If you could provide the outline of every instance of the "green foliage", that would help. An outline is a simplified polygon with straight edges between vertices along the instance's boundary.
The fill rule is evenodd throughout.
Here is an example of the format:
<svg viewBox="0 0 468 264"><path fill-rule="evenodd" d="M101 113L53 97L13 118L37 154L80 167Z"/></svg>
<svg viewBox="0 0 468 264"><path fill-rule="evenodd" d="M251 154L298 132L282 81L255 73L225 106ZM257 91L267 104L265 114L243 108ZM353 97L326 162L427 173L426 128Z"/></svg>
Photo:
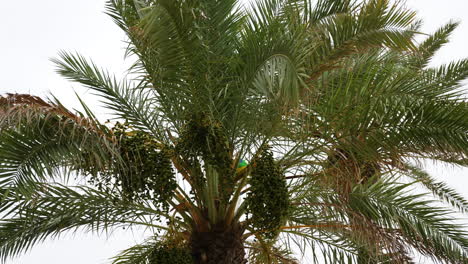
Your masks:
<svg viewBox="0 0 468 264"><path fill-rule="evenodd" d="M155 249L152 253L150 257L149 264L193 264L194 262L193 258L188 249L178 248L171 248L161 245Z"/></svg>
<svg viewBox="0 0 468 264"><path fill-rule="evenodd" d="M222 125L218 122L210 119L205 115L194 115L190 117L187 123L184 127L176 146L176 153L182 157L191 166L200 166L200 161L203 161L206 169L208 165L214 167L221 176L222 183L221 186L227 188L233 184L234 169L232 165L232 160L230 154L230 147L226 132ZM197 185L203 183L204 179L202 178L193 178Z"/></svg>
<svg viewBox="0 0 468 264"><path fill-rule="evenodd" d="M195 264L192 256L188 248L184 245L174 245L165 241L158 240L157 238L146 239L144 243L133 246L123 251L113 259L112 263L115 264L187 264Z"/></svg>
<svg viewBox="0 0 468 264"><path fill-rule="evenodd" d="M406 193L410 184L406 185L392 182L391 178L366 186L357 186L353 191L351 195L350 207L376 222L383 228L391 228L399 226L399 234L406 242L424 253L433 255L441 261L447 259L453 263L461 263L468 258L468 254L466 251L468 244L467 231L459 224L447 222L447 216L452 211L434 205L432 200L422 199L422 194L410 194Z"/></svg>
<svg viewBox="0 0 468 264"><path fill-rule="evenodd" d="M134 131L126 124L117 123L112 130L114 136L118 142L120 155L126 165L127 166L119 170L112 170L95 175L91 177L91 183L94 183L100 190L105 189L112 190L116 188L121 191L123 197L130 200L137 199L146 199L163 205L166 209L174 191L177 187L174 173L168 152L147 133L140 131Z"/></svg>
<svg viewBox="0 0 468 264"><path fill-rule="evenodd" d="M116 146L108 137L109 129L96 123L92 119L84 118L82 112L72 113L57 101L45 101L40 98L29 95L10 94L4 97L0 97L0 158L1 162L0 173L2 179L0 183L0 187L17 187L26 192L34 192L34 185L38 182L44 182L49 179L66 179L76 171L81 171L84 160L88 161L86 165L87 169L91 168L95 171L106 169L107 162L116 153ZM48 163L52 166L43 166Z"/></svg>
<svg viewBox="0 0 468 264"><path fill-rule="evenodd" d="M431 176L423 170L417 167L407 164L406 167L408 171L404 174L417 181L430 191L431 191L433 195L439 198L439 199L456 208L462 213L468 213L468 202L465 197L452 188L447 185L446 183L438 181Z"/></svg>
<svg viewBox="0 0 468 264"><path fill-rule="evenodd" d="M293 253L287 249L282 245L275 245L275 241L259 241L259 240L252 243L248 243L249 248L250 247L248 259L250 264L262 264L266 263L271 264L296 264L300 263L293 257Z"/></svg>
<svg viewBox="0 0 468 264"><path fill-rule="evenodd" d="M452 221L451 211L437 207L409 185L400 184L397 176L405 175L419 182L441 200L449 203L463 212L467 210L467 201L452 189L418 169L404 165L419 159L434 159L465 166L468 162L468 105L461 87L468 74L468 59L436 67L427 67L435 52L447 42L458 23L449 23L418 45L414 40L419 24L414 13L398 1L378 0L259 0L245 8L237 0L108 0L107 12L128 37L127 58L133 60L126 77L119 79L81 55L63 52L54 62L60 75L83 86L99 97L118 123L112 128L100 123L89 107L78 97L85 113L68 111L57 99L47 101L30 95L4 95L0 99L0 257L4 259L21 253L47 238L79 228L95 232L136 225L148 228L155 239L126 250L113 260L118 264L189 263L191 253L212 263L218 256L245 261L244 246L252 263L295 263L288 253L294 249L311 250L315 262L354 263L362 261L408 263L414 251L441 262L464 263L468 255L468 234ZM75 176L79 187L62 186L54 182L62 181L69 186L69 175ZM162 230L177 243L165 245L159 235ZM240 159L248 159L251 163L236 172ZM88 174L89 188L80 178Z"/></svg>
<svg viewBox="0 0 468 264"><path fill-rule="evenodd" d="M253 167L250 182L250 189L248 193L247 202L248 211L252 216L251 220L254 230L261 231L263 236L267 238L273 238L277 236L280 226L284 224L289 212L289 194L284 175L281 169L274 160L272 151L267 148L263 148L260 152L259 156L253 161Z"/></svg>
<svg viewBox="0 0 468 264"><path fill-rule="evenodd" d="M162 213L154 209L150 203L136 203L125 201L119 197L107 192L102 192L89 187L80 187L76 188L44 183L35 185L36 190L32 197L24 195L24 191L10 188L6 189L0 189L0 209L2 216L0 223L0 257L1 263L11 257L21 254L49 238L56 238L67 231L75 232L79 230L91 231L97 234L111 232L114 228L136 225L151 229L151 224L146 220Z"/></svg>

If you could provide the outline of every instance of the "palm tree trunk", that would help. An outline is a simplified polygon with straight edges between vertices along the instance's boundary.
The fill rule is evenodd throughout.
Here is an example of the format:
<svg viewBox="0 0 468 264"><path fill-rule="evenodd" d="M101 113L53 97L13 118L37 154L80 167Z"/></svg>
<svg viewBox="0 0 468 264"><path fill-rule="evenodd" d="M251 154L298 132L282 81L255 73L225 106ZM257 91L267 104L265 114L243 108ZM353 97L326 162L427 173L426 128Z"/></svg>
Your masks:
<svg viewBox="0 0 468 264"><path fill-rule="evenodd" d="M194 255L196 264L246 264L245 253L242 236L245 229L237 224L227 228L222 225L220 225L207 232L194 232L191 237L191 246L192 254Z"/></svg>

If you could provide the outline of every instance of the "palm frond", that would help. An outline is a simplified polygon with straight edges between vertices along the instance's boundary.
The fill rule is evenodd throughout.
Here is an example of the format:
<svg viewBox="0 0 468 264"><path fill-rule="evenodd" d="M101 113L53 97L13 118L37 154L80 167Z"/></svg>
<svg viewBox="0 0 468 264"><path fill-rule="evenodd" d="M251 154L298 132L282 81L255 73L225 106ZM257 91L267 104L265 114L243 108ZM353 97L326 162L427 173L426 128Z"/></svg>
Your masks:
<svg viewBox="0 0 468 264"><path fill-rule="evenodd" d="M426 67L429 63L431 59L437 51L445 45L449 41L449 37L458 26L460 22L450 22L440 28L426 39L425 41L418 45L417 51L412 61L411 65L417 67L422 68Z"/></svg>
<svg viewBox="0 0 468 264"><path fill-rule="evenodd" d="M2 98L2 112L0 116L0 157L2 186L8 186L12 185L25 187L30 183L41 181L55 177L62 177L72 171L81 171L85 169L83 161L87 161L87 169L95 171L101 170L107 166L112 157L118 158L115 143L112 139L110 132L105 126L99 124L94 120L73 114L58 103L48 103L39 98L28 95L10 95Z"/></svg>
<svg viewBox="0 0 468 264"><path fill-rule="evenodd" d="M387 1L375 0L362 3L358 8L351 8L351 12L345 12L329 15L316 22L312 37L318 41L315 51L311 58L312 72L308 74L314 79L323 73L332 69L339 68L341 60L353 54L362 54L375 47L385 47L398 50L413 50L415 47L412 38L415 34L410 27L414 20L416 14L397 5L392 5ZM315 27L320 30L316 31Z"/></svg>
<svg viewBox="0 0 468 264"><path fill-rule="evenodd" d="M468 212L468 202L462 195L452 188L447 185L446 183L438 181L433 177L423 170L417 167L408 164L404 167L408 170L408 173L405 173L406 175L422 184L426 188L433 193L434 196L456 208L461 212L464 213Z"/></svg>
<svg viewBox="0 0 468 264"><path fill-rule="evenodd" d="M443 261L458 263L462 263L468 256L468 240L467 233L461 225L451 222L454 218L450 216L451 212L449 210L434 206L431 201L424 200L421 195L417 195L407 194L409 185L400 185L386 181L380 181L368 187L357 186L351 195L350 205L353 209L365 215L385 228L396 229L395 234L402 237L407 243L424 255Z"/></svg>
<svg viewBox="0 0 468 264"><path fill-rule="evenodd" d="M133 246L127 249L122 251L116 256L112 258L112 264L149 264L150 262L151 256L158 245L159 241L152 239L147 239L144 243Z"/></svg>
<svg viewBox="0 0 468 264"><path fill-rule="evenodd" d="M358 3L356 1L348 0L331 1L321 0L314 2L308 0L304 1L303 0L304 10L305 23L309 23L312 25L331 16L334 16L345 13L355 12L358 7Z"/></svg>
<svg viewBox="0 0 468 264"><path fill-rule="evenodd" d="M274 241L267 241L259 240L252 243L247 243L249 255L248 260L249 258L249 263L254 264L295 264L299 263L292 257L292 253L281 246L275 245Z"/></svg>
<svg viewBox="0 0 468 264"><path fill-rule="evenodd" d="M14 188L2 189L2 205L11 205L4 208L2 220L0 222L0 258L4 261L8 258L16 256L28 250L34 245L43 241L47 238L55 238L66 231L84 230L97 233L108 232L120 226L140 225L144 227L159 229L163 227L148 224L148 220L160 215L159 211L152 208L150 204L140 204L124 201L117 196L85 187L72 188L59 185L41 184L37 183L36 191L31 197L27 197L18 192Z"/></svg>
<svg viewBox="0 0 468 264"><path fill-rule="evenodd" d="M84 100L78 97L84 113L68 111L56 98L48 101L29 95L6 95L0 99L0 260L23 253L47 238L59 236L62 232L82 230L105 234L120 226L142 226L154 233L148 241L126 250L112 260L117 264L150 264L177 252L182 262L208 258L207 262L224 262L236 258L243 263L248 251L251 263L296 263L290 252L311 253L313 261L320 263L411 263L414 251L443 263L464 263L468 257L468 233L455 220L451 210L439 207L424 194L417 194L413 184L401 184L398 177L406 175L433 192L434 196L463 212L468 209L468 202L451 188L405 162L428 158L466 166L468 162L468 104L461 88L468 75L468 59L428 68L431 58L447 41L457 24L452 22L441 28L418 46L414 39L421 26L414 13L400 1L376 0L258 0L245 10L238 0L107 0L106 12L129 38L125 58L133 60L125 78L119 79L81 55L63 52L54 61L58 74L91 90L119 122L112 129L101 123ZM253 191L265 197L281 197L267 201L271 205L283 205L274 218L254 214L265 208L266 201L252 199ZM263 174L273 175L282 188L281 195L256 179ZM54 182L67 180L73 174L80 178L79 187L67 187ZM268 146L272 148L266 158L261 153ZM222 243L222 255L215 252Z"/></svg>
<svg viewBox="0 0 468 264"><path fill-rule="evenodd" d="M127 80L119 81L114 77L110 76L107 72L99 69L93 62L89 62L83 57L77 54L71 54L63 52L60 55L60 60L56 59L52 61L57 65L57 72L61 75L70 80L77 82L94 91L96 95L100 96L103 100L104 105L109 109L121 120L125 120L137 128L142 130L151 132L154 136L161 140L165 139L163 130L160 126L161 120L161 115L158 110L153 99L154 93L141 87L137 84L133 84Z"/></svg>

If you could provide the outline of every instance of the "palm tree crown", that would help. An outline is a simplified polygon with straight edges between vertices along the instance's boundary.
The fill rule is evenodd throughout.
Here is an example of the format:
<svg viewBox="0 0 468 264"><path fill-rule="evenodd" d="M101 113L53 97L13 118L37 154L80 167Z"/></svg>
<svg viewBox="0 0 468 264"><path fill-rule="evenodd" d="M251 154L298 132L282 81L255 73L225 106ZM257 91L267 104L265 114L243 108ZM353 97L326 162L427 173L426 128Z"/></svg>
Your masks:
<svg viewBox="0 0 468 264"><path fill-rule="evenodd" d="M108 0L107 12L128 37L127 56L133 63L124 79L118 79L81 55L63 52L54 60L59 74L92 90L113 115L113 121L102 123L80 97L83 112L70 111L55 98L47 100L24 94L7 94L0 98L0 256L2 260L21 254L46 238L79 228L95 232L107 231L124 226L144 226L155 234L144 243L123 251L111 261L117 264L186 263L229 264L256 263L297 263L293 251L309 249L315 262L346 263L410 263L415 252L442 263L466 263L468 256L468 233L452 221L451 213L468 211L468 201L445 184L434 179L416 165L418 161L430 159L462 166L468 166L468 106L460 85L468 76L468 59L433 68L427 65L435 53L446 41L458 23L449 23L420 43L414 41L420 25L413 11L406 9L402 3L385 0L354 1L350 0L260 0L245 8L236 0ZM442 207L418 191L417 185L424 187L448 207ZM68 179L71 175L84 180L77 185Z"/></svg>

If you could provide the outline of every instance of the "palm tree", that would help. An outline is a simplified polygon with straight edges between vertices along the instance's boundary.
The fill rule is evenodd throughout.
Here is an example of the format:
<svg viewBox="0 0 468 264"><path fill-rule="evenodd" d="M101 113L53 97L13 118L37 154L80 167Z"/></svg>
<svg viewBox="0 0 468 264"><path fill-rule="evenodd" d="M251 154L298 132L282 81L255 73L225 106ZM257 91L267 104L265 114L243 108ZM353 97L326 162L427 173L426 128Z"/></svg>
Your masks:
<svg viewBox="0 0 468 264"><path fill-rule="evenodd" d="M448 24L417 46L413 40L419 25L414 13L400 4L382 0L359 1L261 0L245 9L235 0L109 0L106 11L128 36L127 57L134 61L126 78L120 80L80 55L62 52L55 62L59 74L92 90L115 117L111 122L101 122L80 97L83 112L70 111L55 98L46 100L27 94L8 94L0 98L0 255L3 260L22 253L43 240L71 230L82 229L94 232L110 231L117 227L142 226L154 233L146 242L127 249L112 260L117 264L182 263L296 263L292 251L311 250L314 260L335 263L409 263L414 251L441 262L465 263L468 258L468 234L448 216L455 209L465 213L468 202L442 182L438 182L417 166L417 161L431 159L463 166L468 164L468 106L460 89L461 82L468 77L468 61L464 60L435 68L426 65L455 28L455 23ZM440 207L413 188L419 183L451 208Z"/></svg>

